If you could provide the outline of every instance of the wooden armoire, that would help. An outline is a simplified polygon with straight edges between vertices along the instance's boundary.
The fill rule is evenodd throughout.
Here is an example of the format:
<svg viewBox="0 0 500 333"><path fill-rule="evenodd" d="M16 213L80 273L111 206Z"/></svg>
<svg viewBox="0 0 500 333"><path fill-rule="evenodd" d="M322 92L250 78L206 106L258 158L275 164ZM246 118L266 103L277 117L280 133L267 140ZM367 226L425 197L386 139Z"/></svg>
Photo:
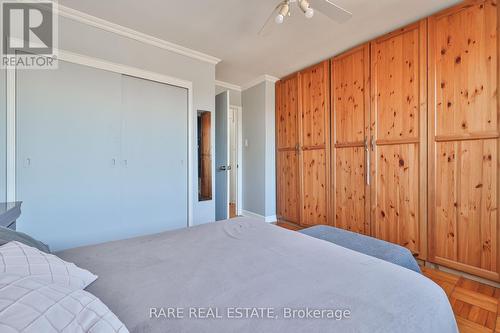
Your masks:
<svg viewBox="0 0 500 333"><path fill-rule="evenodd" d="M369 88L370 54L369 45L362 45L336 58L331 61L331 86L332 142L332 166L331 170L333 185L333 219L332 224L340 228L367 235L371 235L370 214L370 175L367 171L368 166L369 150L371 142L370 131L370 92Z"/></svg>
<svg viewBox="0 0 500 333"><path fill-rule="evenodd" d="M407 247L420 259L497 281L500 277L498 190L500 186L498 149L500 141L498 87L498 8L496 0L467 0L457 5L352 49L325 62L278 81L276 90L278 218L304 226L326 224L368 235Z"/></svg>
<svg viewBox="0 0 500 333"><path fill-rule="evenodd" d="M276 83L276 104L277 190L277 213L279 219L306 226L324 224L329 224L330 205L330 180L330 118L329 95L329 63L325 61L282 80Z"/></svg>
<svg viewBox="0 0 500 333"><path fill-rule="evenodd" d="M429 30L429 102L428 106L429 122L428 126L429 140L429 250L430 261L494 280L499 280L499 250L498 207L499 169L498 148L499 144L498 71L498 14L496 1L471 1L433 16L428 20Z"/></svg>
<svg viewBox="0 0 500 333"><path fill-rule="evenodd" d="M426 21L425 20L394 32L333 58L331 62L332 135L333 139L332 170L334 201L334 226L369 235L408 247L413 253L423 259L426 255L426 189L426 101L427 87L426 64Z"/></svg>
<svg viewBox="0 0 500 333"><path fill-rule="evenodd" d="M371 191L371 230L374 237L402 245L408 248L422 259L426 258L426 204L427 200L426 153L427 79L426 70L427 66L426 19L371 42L371 114L370 118L371 152L370 163L372 178L370 185Z"/></svg>

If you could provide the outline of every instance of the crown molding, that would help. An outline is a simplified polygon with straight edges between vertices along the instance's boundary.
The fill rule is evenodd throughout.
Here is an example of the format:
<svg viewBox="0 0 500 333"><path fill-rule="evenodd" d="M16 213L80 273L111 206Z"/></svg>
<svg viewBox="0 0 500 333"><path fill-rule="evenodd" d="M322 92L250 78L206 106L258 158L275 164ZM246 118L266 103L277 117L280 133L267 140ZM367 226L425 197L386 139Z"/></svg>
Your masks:
<svg viewBox="0 0 500 333"><path fill-rule="evenodd" d="M242 87L237 85L222 81L216 80L215 79L215 84L218 86L223 87L228 89L237 91L241 92L242 91Z"/></svg>
<svg viewBox="0 0 500 333"><path fill-rule="evenodd" d="M276 83L280 79L273 76L265 74L265 75L260 76L244 85L240 88L243 90L246 90L255 86L263 82L269 82Z"/></svg>
<svg viewBox="0 0 500 333"><path fill-rule="evenodd" d="M108 21L62 5L58 5L58 15L84 24L90 26L132 39L140 42L160 48L185 56L215 65L221 61L221 59L215 57L201 52L178 45L126 27Z"/></svg>

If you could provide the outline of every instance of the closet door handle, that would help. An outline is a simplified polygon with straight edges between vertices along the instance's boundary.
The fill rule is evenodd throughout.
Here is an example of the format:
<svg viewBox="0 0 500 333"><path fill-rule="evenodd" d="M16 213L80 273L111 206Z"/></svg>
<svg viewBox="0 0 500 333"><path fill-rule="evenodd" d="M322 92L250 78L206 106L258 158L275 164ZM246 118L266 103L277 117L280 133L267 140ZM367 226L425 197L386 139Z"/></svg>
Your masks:
<svg viewBox="0 0 500 333"><path fill-rule="evenodd" d="M370 176L370 149L368 144L368 140L365 136L365 143L364 141L365 149L365 162L366 160L365 167L365 177L366 185L368 185L369 186L371 181Z"/></svg>

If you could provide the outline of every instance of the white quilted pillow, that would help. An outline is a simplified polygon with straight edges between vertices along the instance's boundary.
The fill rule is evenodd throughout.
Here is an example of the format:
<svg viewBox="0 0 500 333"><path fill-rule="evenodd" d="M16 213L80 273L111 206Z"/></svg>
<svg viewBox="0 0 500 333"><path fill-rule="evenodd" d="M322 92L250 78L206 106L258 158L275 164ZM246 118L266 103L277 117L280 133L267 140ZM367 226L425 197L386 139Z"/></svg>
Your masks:
<svg viewBox="0 0 500 333"><path fill-rule="evenodd" d="M127 327L95 296L83 290L72 290L50 282L33 277L23 277L10 274L0 274L0 332L5 333L88 333L128 333Z"/></svg>
<svg viewBox="0 0 500 333"><path fill-rule="evenodd" d="M97 276L86 270L79 268L75 264L66 262L54 255L45 253L37 249L16 241L12 241L0 247L0 273L8 273L23 276L34 276L51 282L56 283L71 289L84 289L91 283L97 279Z"/></svg>

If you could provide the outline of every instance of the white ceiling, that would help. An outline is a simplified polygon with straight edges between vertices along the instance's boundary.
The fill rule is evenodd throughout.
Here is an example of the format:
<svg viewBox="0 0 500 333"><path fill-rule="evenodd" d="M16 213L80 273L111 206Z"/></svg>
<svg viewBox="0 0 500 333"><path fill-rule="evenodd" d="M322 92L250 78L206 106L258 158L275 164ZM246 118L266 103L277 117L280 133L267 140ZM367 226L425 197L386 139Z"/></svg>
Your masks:
<svg viewBox="0 0 500 333"><path fill-rule="evenodd" d="M353 13L353 18L345 24L337 24L318 13L309 21L298 11L282 25L275 28L271 35L264 37L258 35L259 30L279 0L95 0L59 0L61 4L109 21L222 59L216 69L216 79L241 86L263 74L281 77L332 56L363 42L459 2L461 0L330 0ZM324 0L310 0L314 9L314 2Z"/></svg>

